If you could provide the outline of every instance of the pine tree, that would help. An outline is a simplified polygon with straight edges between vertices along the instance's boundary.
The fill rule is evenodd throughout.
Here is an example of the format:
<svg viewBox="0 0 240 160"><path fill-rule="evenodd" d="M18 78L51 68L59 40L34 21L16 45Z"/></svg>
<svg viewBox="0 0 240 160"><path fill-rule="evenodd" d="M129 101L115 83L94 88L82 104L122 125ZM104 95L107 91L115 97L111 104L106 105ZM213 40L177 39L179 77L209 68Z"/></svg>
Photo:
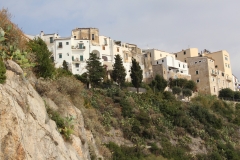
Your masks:
<svg viewBox="0 0 240 160"><path fill-rule="evenodd" d="M104 77L105 75L105 70L103 66L102 66L100 61L99 61L100 59L96 54L92 53L90 53L90 56L88 60L87 61L87 66L86 66L88 77L89 83L95 85L92 87L94 87L99 84Z"/></svg>
<svg viewBox="0 0 240 160"><path fill-rule="evenodd" d="M139 88L141 85L143 77L143 73L142 75L143 72L139 64L136 60L137 59L132 58L131 74L130 75L132 80L131 80L134 87L137 88L137 92L139 92Z"/></svg>
<svg viewBox="0 0 240 160"><path fill-rule="evenodd" d="M120 89L120 85L124 83L125 81L126 73L125 68L124 68L122 59L118 53L115 57L115 62L113 66L113 70L111 76L111 77L114 81L118 83Z"/></svg>
<svg viewBox="0 0 240 160"><path fill-rule="evenodd" d="M1 58L0 59L0 82L1 84L5 83L6 77L5 72L6 74L6 69L4 64Z"/></svg>
<svg viewBox="0 0 240 160"><path fill-rule="evenodd" d="M51 54L51 53L48 49L46 43L40 38L36 39L35 39L28 42L28 45L30 49L35 55L36 60L36 64L35 71L39 77L48 78L46 77L52 78L55 72L54 64L52 62L50 58Z"/></svg>

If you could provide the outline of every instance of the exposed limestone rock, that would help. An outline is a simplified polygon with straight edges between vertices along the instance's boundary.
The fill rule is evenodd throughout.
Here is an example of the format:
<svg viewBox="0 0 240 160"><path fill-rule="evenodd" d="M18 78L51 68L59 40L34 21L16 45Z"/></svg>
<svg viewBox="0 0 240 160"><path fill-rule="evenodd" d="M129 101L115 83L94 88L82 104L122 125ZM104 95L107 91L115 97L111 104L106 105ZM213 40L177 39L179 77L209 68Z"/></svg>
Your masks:
<svg viewBox="0 0 240 160"><path fill-rule="evenodd" d="M7 69L12 71L17 74L20 75L24 72L23 71L19 65L15 62L11 60L7 60L5 63L5 65Z"/></svg>
<svg viewBox="0 0 240 160"><path fill-rule="evenodd" d="M57 130L55 122L48 118L45 105L46 102L52 109L57 108L57 105L51 100L46 98L45 102L36 91L29 82L23 81L21 77L16 74L22 73L22 70L17 67L12 67L11 69L8 67L6 84L2 85L0 83L0 159L27 160L46 160L44 159L53 160L86 160L90 159L89 144L93 145L97 156L101 157L98 153L92 133L84 128L84 120L81 111L74 106L68 106L68 111L65 115L72 115L76 121L74 124L75 128L70 142L65 141ZM12 66L12 61L8 61L9 66ZM89 141L88 137L92 137Z"/></svg>

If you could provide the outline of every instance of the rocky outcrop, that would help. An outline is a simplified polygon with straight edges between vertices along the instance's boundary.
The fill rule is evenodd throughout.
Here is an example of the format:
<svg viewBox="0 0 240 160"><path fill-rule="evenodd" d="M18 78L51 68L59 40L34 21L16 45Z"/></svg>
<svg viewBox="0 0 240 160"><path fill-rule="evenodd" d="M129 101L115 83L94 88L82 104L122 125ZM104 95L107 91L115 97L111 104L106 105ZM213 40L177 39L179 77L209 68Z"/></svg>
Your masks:
<svg viewBox="0 0 240 160"><path fill-rule="evenodd" d="M89 146L90 142L94 146L95 154L99 156L98 153L97 148L94 144L94 139L90 131L87 131L84 127L83 117L80 110L73 106L68 106L69 110L66 114L70 114L76 118L75 126L76 134L71 136L71 141L65 141L62 136L58 131L55 122L49 118L45 108L46 103L53 108L57 106L49 99L45 98L45 102L39 94L38 94L30 83L24 80L19 75L20 71L17 69L7 70L7 80L5 85L0 84L0 159L5 160L5 159L22 160L46 160L44 159L53 160L69 160L67 159L76 160L85 160L90 159Z"/></svg>
<svg viewBox="0 0 240 160"><path fill-rule="evenodd" d="M5 60L5 65L8 70L10 70L19 75L23 74L23 70L22 69L18 64L11 60L7 60L6 62Z"/></svg>

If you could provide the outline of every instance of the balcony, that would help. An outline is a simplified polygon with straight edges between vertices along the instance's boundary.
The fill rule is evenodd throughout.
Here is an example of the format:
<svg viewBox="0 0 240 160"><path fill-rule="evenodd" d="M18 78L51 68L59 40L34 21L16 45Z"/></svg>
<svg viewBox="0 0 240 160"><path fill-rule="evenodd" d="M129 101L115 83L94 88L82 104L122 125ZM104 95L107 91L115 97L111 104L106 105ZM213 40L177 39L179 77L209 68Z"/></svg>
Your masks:
<svg viewBox="0 0 240 160"><path fill-rule="evenodd" d="M56 46L59 48L63 48L63 46L61 45Z"/></svg>
<svg viewBox="0 0 240 160"><path fill-rule="evenodd" d="M211 73L213 76L217 76L218 74L218 72L213 70L212 69Z"/></svg>
<svg viewBox="0 0 240 160"><path fill-rule="evenodd" d="M87 48L84 46L80 46L82 47L76 46L72 46L72 49L75 50L85 50Z"/></svg>
<svg viewBox="0 0 240 160"><path fill-rule="evenodd" d="M226 80L230 82L232 81L232 78L228 77L226 77Z"/></svg>

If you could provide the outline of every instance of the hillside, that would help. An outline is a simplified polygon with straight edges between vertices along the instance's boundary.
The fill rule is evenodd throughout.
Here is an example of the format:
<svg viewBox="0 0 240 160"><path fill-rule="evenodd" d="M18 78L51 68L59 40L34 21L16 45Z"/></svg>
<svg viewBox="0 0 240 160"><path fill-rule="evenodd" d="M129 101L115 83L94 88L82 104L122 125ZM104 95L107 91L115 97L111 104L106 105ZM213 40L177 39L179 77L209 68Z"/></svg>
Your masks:
<svg viewBox="0 0 240 160"><path fill-rule="evenodd" d="M209 96L198 96L188 103L177 101L174 96L160 93L155 94L150 90L146 93L142 94L138 94L114 87L106 89L85 89L81 82L70 76L60 78L56 80L49 80L39 79L29 75L26 79L21 76L21 68L13 62L8 61L7 79L6 84L0 85L1 89L1 101L0 99L1 111L0 121L1 127L1 159L57 159L94 159L98 158L111 159L161 159L165 158L180 159L221 159L224 157L227 159L239 159L239 143L240 105L219 100L215 97ZM65 117L73 117L68 126L69 132L61 132L61 128L58 123ZM72 131L70 126L73 126Z"/></svg>

